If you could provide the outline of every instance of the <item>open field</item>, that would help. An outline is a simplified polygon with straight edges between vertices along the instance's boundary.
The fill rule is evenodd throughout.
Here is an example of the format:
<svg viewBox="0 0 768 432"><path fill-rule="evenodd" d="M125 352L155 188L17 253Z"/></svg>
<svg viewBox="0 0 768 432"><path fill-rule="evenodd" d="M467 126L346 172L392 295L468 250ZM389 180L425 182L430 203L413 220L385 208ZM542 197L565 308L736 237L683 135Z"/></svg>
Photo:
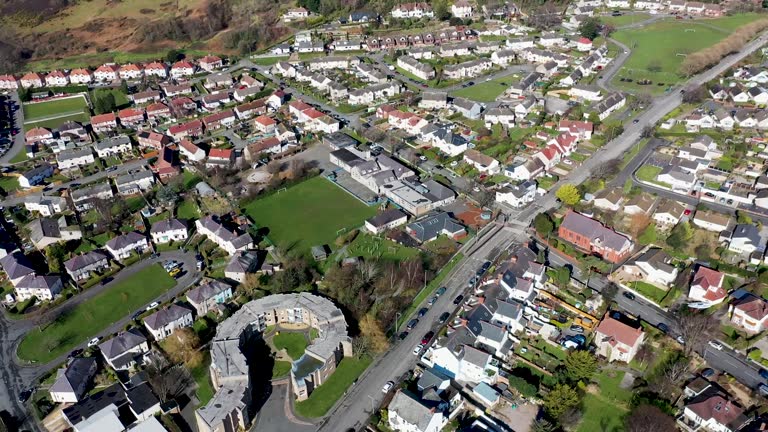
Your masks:
<svg viewBox="0 0 768 432"><path fill-rule="evenodd" d="M492 102L508 88L512 84L518 80L512 76L507 76L505 77L497 78L490 81L484 81L470 87L460 89L451 93L454 96L462 97L479 102Z"/></svg>
<svg viewBox="0 0 768 432"><path fill-rule="evenodd" d="M288 332L284 332L273 336L273 343L278 350L285 349L288 354L292 359L296 360L300 358L304 352L308 344L305 335L302 333Z"/></svg>
<svg viewBox="0 0 768 432"><path fill-rule="evenodd" d="M41 363L48 362L78 346L123 317L143 307L175 285L175 280L159 265L152 265L113 284L110 288L64 313L51 323L27 334L21 342L18 349L19 359Z"/></svg>
<svg viewBox="0 0 768 432"><path fill-rule="evenodd" d="M303 251L308 251L312 246L326 244L331 246L344 229L349 230L361 226L365 220L375 214L375 208L367 206L334 184L322 177L317 177L301 183L286 190L264 198L256 200L246 205L244 210L254 221L256 226L268 228L268 238L281 247L291 248L295 247Z"/></svg>
<svg viewBox="0 0 768 432"><path fill-rule="evenodd" d="M307 400L296 402L295 407L297 412L301 415L310 418L321 417L330 409L356 379L362 374L372 361L369 357L358 359L350 357L345 357L340 363L336 370L327 381L313 391L313 392Z"/></svg>
<svg viewBox="0 0 768 432"><path fill-rule="evenodd" d="M73 121L83 123L88 123L90 120L90 115L83 113L79 113L81 114L66 115L45 120L34 120L25 122L24 127L25 131L37 127L42 127L52 129L56 128L69 121Z"/></svg>
<svg viewBox="0 0 768 432"><path fill-rule="evenodd" d="M600 17L600 21L606 24L612 25L617 28L624 26L633 24L641 22L650 18L652 16L646 13L634 13L632 14L627 14L619 16L606 16Z"/></svg>
<svg viewBox="0 0 768 432"><path fill-rule="evenodd" d="M616 432L623 431L623 417L628 409L628 404L632 396L632 392L619 387L625 373L618 371L602 371L595 378L599 388L599 393L588 392L583 401L583 417L576 432L588 432L597 431Z"/></svg>
<svg viewBox="0 0 768 432"><path fill-rule="evenodd" d="M88 110L87 101L81 96L63 99L58 99L36 103L27 103L23 104L24 119L26 123L36 120L55 116L72 115L82 115Z"/></svg>
<svg viewBox="0 0 768 432"><path fill-rule="evenodd" d="M398 244L390 240L366 234L360 233L350 245L347 250L347 254L352 257L361 256L366 258L373 257L397 261L405 260L419 254L419 250Z"/></svg>

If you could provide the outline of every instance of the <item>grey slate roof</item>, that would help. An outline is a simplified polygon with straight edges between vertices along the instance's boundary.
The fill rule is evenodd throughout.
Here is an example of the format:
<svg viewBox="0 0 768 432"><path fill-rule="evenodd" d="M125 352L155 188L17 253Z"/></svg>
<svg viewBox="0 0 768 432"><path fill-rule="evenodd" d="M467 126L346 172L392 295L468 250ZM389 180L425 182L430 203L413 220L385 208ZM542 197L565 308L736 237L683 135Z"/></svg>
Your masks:
<svg viewBox="0 0 768 432"><path fill-rule="evenodd" d="M114 250L119 250L129 246L133 245L142 240L146 241L146 237L136 232L131 232L118 236L110 240L105 245Z"/></svg>
<svg viewBox="0 0 768 432"><path fill-rule="evenodd" d="M561 226L571 231L586 237L593 241L600 240L604 246L614 250L619 251L632 244L629 239L604 226L600 222L575 212L568 212L563 220Z"/></svg>
<svg viewBox="0 0 768 432"><path fill-rule="evenodd" d="M168 220L163 220L153 223L150 232L153 233L161 233L173 230L183 229L187 228L185 224L181 221L177 219L172 219Z"/></svg>
<svg viewBox="0 0 768 432"><path fill-rule="evenodd" d="M396 209L389 209L367 220L367 222L376 227L380 227L402 218L408 216L402 210Z"/></svg>
<svg viewBox="0 0 768 432"><path fill-rule="evenodd" d="M82 358L78 357L73 359L65 369L60 369L56 380L50 388L50 392L70 392L75 393L78 398L82 395L85 385L92 377L92 373L91 369L97 361L93 358Z"/></svg>
<svg viewBox="0 0 768 432"><path fill-rule="evenodd" d="M168 307L160 310L144 318L144 324L154 330L159 329L179 319L188 314L192 314L191 310L175 304L172 304Z"/></svg>
<svg viewBox="0 0 768 432"><path fill-rule="evenodd" d="M457 233L462 231L465 228L457 222L447 213L438 213L408 225L408 229L416 239L422 242L429 240L440 235L443 231L447 231L451 233Z"/></svg>
<svg viewBox="0 0 768 432"><path fill-rule="evenodd" d="M10 279L14 279L22 277L26 275L34 273L34 270L31 263L23 253L19 252L15 252L0 259L0 264Z"/></svg>
<svg viewBox="0 0 768 432"><path fill-rule="evenodd" d="M191 302L199 304L204 302L218 294L232 288L227 284L217 280L215 280L199 286L189 291L186 296Z"/></svg>
<svg viewBox="0 0 768 432"><path fill-rule="evenodd" d="M125 144L131 145L130 137L123 135L113 137L109 137L95 144L94 147L98 150L103 150L124 145Z"/></svg>
<svg viewBox="0 0 768 432"><path fill-rule="evenodd" d="M103 260L108 260L107 255L100 251L94 250L78 256L64 262L65 268L69 271L77 271L90 265L94 264Z"/></svg>
<svg viewBox="0 0 768 432"><path fill-rule="evenodd" d="M111 359L117 357L147 341L146 337L137 329L133 328L120 333L114 337L100 344L99 348L104 356Z"/></svg>
<svg viewBox="0 0 768 432"><path fill-rule="evenodd" d="M419 430L426 431L431 418L434 415L430 408L423 404L420 399L400 390L394 396L389 405L389 410L394 412L406 422L417 426Z"/></svg>

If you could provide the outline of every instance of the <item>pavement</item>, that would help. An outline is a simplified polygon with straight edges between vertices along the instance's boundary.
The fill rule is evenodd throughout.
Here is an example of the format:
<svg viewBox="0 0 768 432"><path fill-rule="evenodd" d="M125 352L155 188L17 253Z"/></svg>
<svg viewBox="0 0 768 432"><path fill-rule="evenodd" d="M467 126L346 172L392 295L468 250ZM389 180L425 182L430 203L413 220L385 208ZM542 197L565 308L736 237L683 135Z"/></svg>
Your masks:
<svg viewBox="0 0 768 432"><path fill-rule="evenodd" d="M5 365L0 370L0 411L6 410L22 421L24 427L34 430L38 428L34 418L28 415L29 410L18 402L18 395L35 383L37 379L66 360L67 353L45 364L37 364L23 363L16 355L16 348L27 332L52 320L63 310L72 308L108 289L115 284L148 266L168 260L175 260L181 262L186 272L178 279L175 286L160 296L152 300L163 303L180 294L199 280L202 276L196 270L195 252L169 251L160 253L158 258L146 259L122 270L114 276L113 280L103 285L96 285L65 302L55 308L40 315L18 320L9 319L5 314L0 314L0 364ZM97 335L102 338L122 331L131 320L130 314L119 319ZM87 340L72 349L87 347Z"/></svg>

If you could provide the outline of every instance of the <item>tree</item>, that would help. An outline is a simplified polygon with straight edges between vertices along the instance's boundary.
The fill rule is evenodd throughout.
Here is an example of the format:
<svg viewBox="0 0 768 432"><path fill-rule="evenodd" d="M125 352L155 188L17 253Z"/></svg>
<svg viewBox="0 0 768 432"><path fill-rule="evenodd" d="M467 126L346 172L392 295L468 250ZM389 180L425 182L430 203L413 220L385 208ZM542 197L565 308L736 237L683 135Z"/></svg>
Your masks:
<svg viewBox="0 0 768 432"><path fill-rule="evenodd" d="M543 403L545 412L553 419L558 419L569 410L578 406L580 402L580 397L578 393L574 388L567 385L558 384L545 396Z"/></svg>
<svg viewBox="0 0 768 432"><path fill-rule="evenodd" d="M186 365L188 367L193 368L201 363L203 356L199 350L201 342L199 337L192 328L181 328L176 330L162 342L162 347L168 357L173 363Z"/></svg>
<svg viewBox="0 0 768 432"><path fill-rule="evenodd" d="M600 35L601 27L601 22L596 18L592 17L588 18L581 23L578 29L580 35L588 39L593 40Z"/></svg>
<svg viewBox="0 0 768 432"><path fill-rule="evenodd" d="M126 80L124 79L121 80L120 89L123 93L127 95L129 91L128 85Z"/></svg>
<svg viewBox="0 0 768 432"><path fill-rule="evenodd" d="M384 352L389 348L389 342L386 335L382 330L380 324L372 314L368 312L359 323L361 335L367 339L370 345L370 349L377 354Z"/></svg>
<svg viewBox="0 0 768 432"><path fill-rule="evenodd" d="M697 104L702 102L708 97L708 92L706 88L700 85L698 86L690 86L686 88L684 94L683 92L682 101L685 103L693 104Z"/></svg>
<svg viewBox="0 0 768 432"><path fill-rule="evenodd" d="M675 419L662 411L662 410L655 406L645 404L635 407L625 420L625 432L672 432L677 430L676 426Z"/></svg>
<svg viewBox="0 0 768 432"><path fill-rule="evenodd" d="M556 193L556 197L566 204L572 206L578 203L581 199L581 195L578 189L575 185L571 184L565 184L558 189Z"/></svg>
<svg viewBox="0 0 768 432"><path fill-rule="evenodd" d="M710 336L716 325L715 319L710 315L704 312L691 310L685 307L681 307L673 315L680 332L680 336L684 339L683 351L686 356L689 356L705 342Z"/></svg>
<svg viewBox="0 0 768 432"><path fill-rule="evenodd" d="M178 193L169 185L165 185L160 188L157 193L156 197L159 203L165 206L169 207L174 205L180 198Z"/></svg>
<svg viewBox="0 0 768 432"><path fill-rule="evenodd" d="M572 351L566 358L564 362L564 368L565 376L569 382L587 381L593 376L597 369L597 360L592 354L587 351Z"/></svg>
<svg viewBox="0 0 768 432"><path fill-rule="evenodd" d="M644 138L652 138L655 134L655 129L651 126L644 126L641 132L641 137Z"/></svg>
<svg viewBox="0 0 768 432"><path fill-rule="evenodd" d="M615 297L618 292L618 286L612 282L608 282L602 289L600 293L601 295L606 301L611 302Z"/></svg>
<svg viewBox="0 0 768 432"><path fill-rule="evenodd" d="M97 114L102 114L112 112L116 109L116 103L115 98L112 92L108 90L102 90L100 89L93 92L93 101L94 109Z"/></svg>
<svg viewBox="0 0 768 432"><path fill-rule="evenodd" d="M638 242L642 245L647 245L654 244L657 240L657 235L656 228L655 224L648 224L645 228L637 238Z"/></svg>
<svg viewBox="0 0 768 432"><path fill-rule="evenodd" d="M554 229L554 224L550 217L547 213L540 213L535 216L534 221L534 227L536 231L540 236L545 237L551 233Z"/></svg>
<svg viewBox="0 0 768 432"><path fill-rule="evenodd" d="M693 231L688 222L678 223L671 231L670 234L666 240L667 244L675 249L680 250L686 246L688 242L693 236Z"/></svg>
<svg viewBox="0 0 768 432"><path fill-rule="evenodd" d="M549 421L543 418L539 418L534 420L531 425L530 430L532 432L555 432L558 428Z"/></svg>
<svg viewBox="0 0 768 432"><path fill-rule="evenodd" d="M604 124L604 135L606 142L611 141L621 135L624 131L624 126L620 122L616 121L612 121Z"/></svg>
<svg viewBox="0 0 768 432"><path fill-rule="evenodd" d="M172 64L178 61L183 59L185 56L181 50L175 49L171 49L166 53L166 57L165 57L167 62Z"/></svg>
<svg viewBox="0 0 768 432"><path fill-rule="evenodd" d="M740 210L736 212L737 218L737 222L740 224L753 224L753 220L752 219L749 215L744 212Z"/></svg>
<svg viewBox="0 0 768 432"><path fill-rule="evenodd" d="M183 365L170 365L164 357L160 356L154 356L145 369L149 383L156 394L163 403L185 394L195 383L188 371Z"/></svg>
<svg viewBox="0 0 768 432"><path fill-rule="evenodd" d="M49 246L45 249L45 254L49 269L50 273L59 273L62 271L62 267L64 260L66 256L66 250L64 246L60 243L56 243Z"/></svg>
<svg viewBox="0 0 768 432"><path fill-rule="evenodd" d="M571 274L571 270L567 267L560 267L553 270L554 275L554 279L555 283L558 287L563 288L567 287L568 283L570 282Z"/></svg>

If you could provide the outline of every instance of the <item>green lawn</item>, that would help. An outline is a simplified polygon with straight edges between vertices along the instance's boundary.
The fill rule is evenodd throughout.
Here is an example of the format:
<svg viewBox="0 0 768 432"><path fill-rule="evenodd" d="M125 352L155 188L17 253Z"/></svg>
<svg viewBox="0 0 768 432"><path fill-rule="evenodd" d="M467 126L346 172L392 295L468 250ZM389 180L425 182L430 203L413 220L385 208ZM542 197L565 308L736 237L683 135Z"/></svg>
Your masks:
<svg viewBox="0 0 768 432"><path fill-rule="evenodd" d="M181 219L196 219L200 217L200 213L197 205L192 198L187 198L177 206L176 212L176 216Z"/></svg>
<svg viewBox="0 0 768 432"><path fill-rule="evenodd" d="M640 91L648 93L658 93L663 91L669 86L678 83L682 78L678 73L679 68L687 54L693 53L710 46L726 37L731 32L724 30L719 30L687 20L671 20L657 23L643 27L616 31L611 37L628 46L633 52L613 81L613 85L632 91ZM637 85L637 80L646 79L652 81L652 85ZM630 83L620 81L620 78L630 78L634 81ZM707 21L707 24L716 25L716 21ZM657 83L665 83L659 87Z"/></svg>
<svg viewBox="0 0 768 432"><path fill-rule="evenodd" d="M636 176L639 180L649 182L656 182L657 177L662 170L662 168L650 165L642 165L636 172Z"/></svg>
<svg viewBox="0 0 768 432"><path fill-rule="evenodd" d="M614 432L623 431L623 417L628 409L628 404L632 395L631 391L620 388L619 385L625 373L616 371L616 376L612 377L606 372L602 372L595 378L601 391L597 394L587 393L583 400L583 414L577 432L591 432L595 431Z"/></svg>
<svg viewBox="0 0 768 432"><path fill-rule="evenodd" d="M281 61L286 61L290 58L287 56L274 56L272 57L266 57L252 58L251 61L255 64L262 66L271 66Z"/></svg>
<svg viewBox="0 0 768 432"><path fill-rule="evenodd" d="M64 99L58 99L36 103L27 103L23 104L23 109L25 122L32 120L59 115L68 114L78 114L86 112L88 108L85 99L81 96Z"/></svg>
<svg viewBox="0 0 768 432"><path fill-rule="evenodd" d="M705 21L705 23L722 29L726 31L733 31L742 26L749 23L765 17L763 14L751 13L747 13L745 14L733 15Z"/></svg>
<svg viewBox="0 0 768 432"><path fill-rule="evenodd" d="M650 18L650 14L644 13L638 13L636 14L629 14L618 16L606 16L600 17L600 21L606 24L612 25L616 28L641 22Z"/></svg>
<svg viewBox="0 0 768 432"><path fill-rule="evenodd" d="M12 176L4 176L0 178L0 188L7 193L17 190L20 186L19 184L18 177ZM23 154L23 149L22 152Z"/></svg>
<svg viewBox="0 0 768 432"><path fill-rule="evenodd" d="M52 129L54 129L69 121L73 121L83 123L88 123L90 120L90 115L86 113L76 113L78 114L67 115L51 119L26 121L24 125L25 131L37 127L42 127Z"/></svg>
<svg viewBox="0 0 768 432"><path fill-rule="evenodd" d="M667 292L651 284L641 281L637 281L632 284L632 288L644 296L650 299L659 305L667 294Z"/></svg>
<svg viewBox="0 0 768 432"><path fill-rule="evenodd" d="M200 403L200 406L204 406L213 398L214 392L210 377L210 372L209 368L210 362L210 353L206 352L204 360L201 364L194 368L190 369L190 373L197 384L196 396Z"/></svg>
<svg viewBox="0 0 768 432"><path fill-rule="evenodd" d="M517 81L517 78L510 76L504 76L506 77L497 78L490 81L483 81L473 86L460 89L451 93L454 96L462 97L479 102L492 102L508 88Z"/></svg>
<svg viewBox="0 0 768 432"><path fill-rule="evenodd" d="M188 170L184 170L182 174L183 184L184 190L188 190L192 188L201 181L200 176Z"/></svg>
<svg viewBox="0 0 768 432"><path fill-rule="evenodd" d="M22 147L16 154L12 159L11 157L10 163L17 163L22 162L28 160L28 158L25 150Z"/></svg>
<svg viewBox="0 0 768 432"><path fill-rule="evenodd" d="M313 391L307 400L296 402L295 407L297 412L304 417L313 418L320 417L326 414L349 387L363 372L373 360L367 357L362 359L350 358L343 358L333 375L324 383Z"/></svg>
<svg viewBox="0 0 768 432"><path fill-rule="evenodd" d="M160 265L152 265L111 285L108 289L59 316L54 322L27 333L19 346L17 355L23 360L46 363L67 352L86 341L112 324L136 310L143 307L175 285L175 281Z"/></svg>
<svg viewBox="0 0 768 432"><path fill-rule="evenodd" d="M281 192L253 201L245 206L244 210L255 222L256 226L269 228L268 238L282 247L289 248L295 247L307 252L312 246L326 244L331 246L344 229L348 230L359 227L363 224L364 220L376 214L375 208L367 206L334 184L322 177L315 177Z"/></svg>
<svg viewBox="0 0 768 432"><path fill-rule="evenodd" d="M110 92L114 97L116 106L118 109L125 108L130 106L131 102L127 95L118 89L106 89L103 88L95 90L96 93L102 95Z"/></svg>
<svg viewBox="0 0 768 432"><path fill-rule="evenodd" d="M273 366L273 370L272 375L273 379L285 376L287 376L290 372L292 365L290 362L282 361L275 361Z"/></svg>
<svg viewBox="0 0 768 432"><path fill-rule="evenodd" d="M305 335L302 333L284 332L273 336L273 343L278 350L285 349L290 357L295 360L299 359L303 355L308 344Z"/></svg>
<svg viewBox="0 0 768 432"><path fill-rule="evenodd" d="M352 257L357 257L361 256L367 258L372 257L400 261L419 255L419 250L397 244L391 240L360 233L350 245L347 250L347 256Z"/></svg>

